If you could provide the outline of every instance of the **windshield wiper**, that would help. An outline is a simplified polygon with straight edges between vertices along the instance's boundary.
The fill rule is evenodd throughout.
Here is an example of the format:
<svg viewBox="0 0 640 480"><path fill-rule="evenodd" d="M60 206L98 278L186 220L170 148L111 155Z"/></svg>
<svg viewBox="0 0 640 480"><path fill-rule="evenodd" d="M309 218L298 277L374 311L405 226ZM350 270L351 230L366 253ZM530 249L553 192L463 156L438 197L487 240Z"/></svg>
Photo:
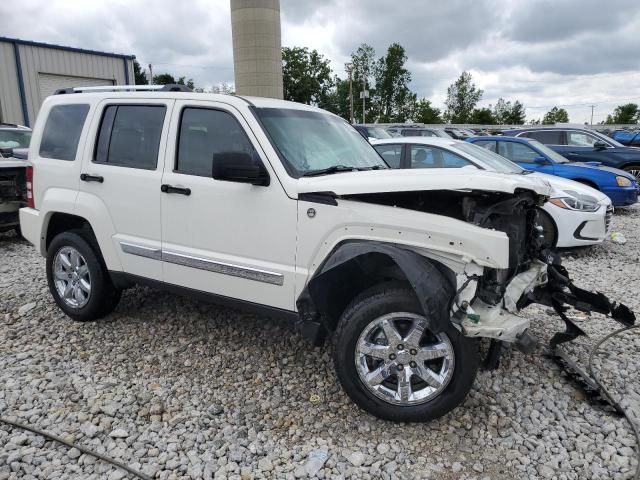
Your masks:
<svg viewBox="0 0 640 480"><path fill-rule="evenodd" d="M301 176L306 177L317 176L321 175L337 173L351 171L357 171L357 167L351 167L344 165L334 165L323 169L311 170L306 172Z"/></svg>
<svg viewBox="0 0 640 480"><path fill-rule="evenodd" d="M531 170L526 170L526 169L524 170L519 174L523 175L527 175L535 172Z"/></svg>
<svg viewBox="0 0 640 480"><path fill-rule="evenodd" d="M369 167L364 167L358 168L359 171L376 170L384 169L388 169L388 167L380 165L377 165Z"/></svg>

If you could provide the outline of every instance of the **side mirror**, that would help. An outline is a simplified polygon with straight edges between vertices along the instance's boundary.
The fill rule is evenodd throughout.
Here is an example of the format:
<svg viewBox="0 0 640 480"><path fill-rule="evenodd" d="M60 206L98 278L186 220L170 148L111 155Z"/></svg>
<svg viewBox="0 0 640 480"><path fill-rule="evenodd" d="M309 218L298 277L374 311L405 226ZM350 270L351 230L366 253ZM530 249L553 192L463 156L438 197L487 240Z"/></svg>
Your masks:
<svg viewBox="0 0 640 480"><path fill-rule="evenodd" d="M538 156L534 158L534 163L541 165L547 165L550 163L545 157L541 156Z"/></svg>
<svg viewBox="0 0 640 480"><path fill-rule="evenodd" d="M217 180L229 181L241 183L247 183L258 186L268 186L271 181L267 172L259 161L255 161L251 154L240 152L221 152L213 155L212 177Z"/></svg>
<svg viewBox="0 0 640 480"><path fill-rule="evenodd" d="M593 146L595 150L602 150L607 148L608 146L605 142L601 141L596 141Z"/></svg>

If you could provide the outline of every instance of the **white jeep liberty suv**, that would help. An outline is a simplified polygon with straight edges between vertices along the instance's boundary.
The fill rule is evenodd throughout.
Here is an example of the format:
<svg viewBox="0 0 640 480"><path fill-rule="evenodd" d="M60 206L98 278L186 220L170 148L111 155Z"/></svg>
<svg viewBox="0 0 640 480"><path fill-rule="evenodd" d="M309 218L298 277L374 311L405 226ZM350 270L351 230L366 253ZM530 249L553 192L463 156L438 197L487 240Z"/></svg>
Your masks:
<svg viewBox="0 0 640 480"><path fill-rule="evenodd" d="M92 321L114 311L123 289L138 283L146 283L291 319L315 345L332 335L336 372L345 391L359 406L379 417L402 421L423 421L441 416L461 403L471 388L479 365L478 336L528 346L532 341L527 332L529 321L516 312L541 296L552 261L542 246L535 208L546 200L550 186L526 175L492 173L471 168L408 170L392 170L358 132L339 117L314 107L273 99L194 93L175 87L124 86L61 90L44 101L34 129L29 156L28 206L19 212L23 235L45 256L49 289L60 308L73 320Z"/></svg>

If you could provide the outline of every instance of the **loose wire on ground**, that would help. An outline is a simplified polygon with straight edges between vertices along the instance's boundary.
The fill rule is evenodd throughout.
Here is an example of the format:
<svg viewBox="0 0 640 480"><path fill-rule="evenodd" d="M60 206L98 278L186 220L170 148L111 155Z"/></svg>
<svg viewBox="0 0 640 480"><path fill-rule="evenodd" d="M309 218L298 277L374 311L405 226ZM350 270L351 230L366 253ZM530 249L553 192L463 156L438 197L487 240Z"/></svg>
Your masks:
<svg viewBox="0 0 640 480"><path fill-rule="evenodd" d="M152 480L151 477L130 467L127 465L105 455L100 454L80 445L69 442L57 436L28 425L15 421L10 420L6 418L0 417L0 422L8 425L12 427L28 431L41 436L50 440L61 444L70 448L75 448L83 453L91 456L110 464L123 470L134 476L143 480Z"/></svg>

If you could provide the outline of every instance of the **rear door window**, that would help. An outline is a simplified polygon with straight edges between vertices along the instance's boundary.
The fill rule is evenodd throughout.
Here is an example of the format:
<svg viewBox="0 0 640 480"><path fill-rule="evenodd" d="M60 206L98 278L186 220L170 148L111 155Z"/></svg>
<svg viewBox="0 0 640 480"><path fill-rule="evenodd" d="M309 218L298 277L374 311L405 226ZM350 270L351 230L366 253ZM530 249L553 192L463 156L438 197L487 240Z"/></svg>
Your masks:
<svg viewBox="0 0 640 480"><path fill-rule="evenodd" d="M96 145L94 162L117 166L152 170L157 168L158 153L160 141L166 110L165 105L108 105L104 111Z"/></svg>
<svg viewBox="0 0 640 480"><path fill-rule="evenodd" d="M39 151L39 157L70 161L75 160L80 138L84 124L89 108L89 104L70 104L66 105L58 105L51 108L44 128Z"/></svg>
<svg viewBox="0 0 640 480"><path fill-rule="evenodd" d="M558 130L549 130L545 131L530 131L520 135L537 140L541 143L548 145L564 145L565 143L563 137L564 131Z"/></svg>
<svg viewBox="0 0 640 480"><path fill-rule="evenodd" d="M461 168L473 164L462 157L449 151L438 148L425 145L411 145L411 168Z"/></svg>
<svg viewBox="0 0 640 480"><path fill-rule="evenodd" d="M496 141L486 141L482 140L484 141L477 141L472 143L476 145L484 148L490 151L497 153L496 146Z"/></svg>
<svg viewBox="0 0 640 480"><path fill-rule="evenodd" d="M567 145L571 146L582 147L593 147L594 144L600 140L596 137L583 132L573 131L567 131Z"/></svg>

